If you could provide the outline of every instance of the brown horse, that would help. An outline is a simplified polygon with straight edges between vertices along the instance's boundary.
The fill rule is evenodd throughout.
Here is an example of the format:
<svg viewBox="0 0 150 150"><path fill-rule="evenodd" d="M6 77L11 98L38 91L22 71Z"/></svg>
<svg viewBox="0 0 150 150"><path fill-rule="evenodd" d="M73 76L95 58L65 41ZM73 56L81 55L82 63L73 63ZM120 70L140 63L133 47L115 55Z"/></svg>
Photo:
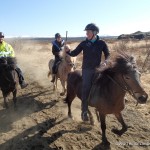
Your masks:
<svg viewBox="0 0 150 150"><path fill-rule="evenodd" d="M68 73L74 70L75 69L75 65L76 57L72 57L67 54L64 48L61 53L62 60L59 65L58 68L57 74L55 75L55 79L56 79L53 85L54 89L54 91L57 87L57 80L59 77L62 86L63 88L61 95L62 97L66 92L66 84L65 86L67 79ZM52 58L49 62L48 67L49 65L49 71L48 76L49 78L50 74L52 74L52 67L54 63L54 61Z"/></svg>
<svg viewBox="0 0 150 150"><path fill-rule="evenodd" d="M101 123L102 135L102 144L107 146L110 145L109 141L108 141L105 133L106 127L105 119L107 114L114 114L122 126L122 130L113 129L112 131L116 134L120 135L120 136L125 132L126 132L128 127L127 126L123 119L121 112L124 108L125 106L125 102L124 98L127 91L128 92L136 99L138 103L142 103L140 104L146 103L148 96L141 86L140 81L140 72L139 72L135 62L134 57L124 54L122 55L118 55L115 60L115 61L111 63L111 65L106 68L96 70L94 79L93 80L93 84L89 95L88 102L89 100L89 105L96 108L98 114L97 115ZM68 116L72 118L71 109L71 104L74 99L77 96L80 100L81 98L82 76L81 71L77 71L69 73L67 83L67 95L65 101L68 105Z"/></svg>
<svg viewBox="0 0 150 150"><path fill-rule="evenodd" d="M7 57L5 58L0 58L0 87L3 95L4 101L4 107L7 108L8 108L7 99L8 95L12 92L13 96L14 106L14 108L16 108L16 104L17 98L16 99L17 90L17 86L19 82L18 75L16 71L15 72L16 64L16 58Z"/></svg>

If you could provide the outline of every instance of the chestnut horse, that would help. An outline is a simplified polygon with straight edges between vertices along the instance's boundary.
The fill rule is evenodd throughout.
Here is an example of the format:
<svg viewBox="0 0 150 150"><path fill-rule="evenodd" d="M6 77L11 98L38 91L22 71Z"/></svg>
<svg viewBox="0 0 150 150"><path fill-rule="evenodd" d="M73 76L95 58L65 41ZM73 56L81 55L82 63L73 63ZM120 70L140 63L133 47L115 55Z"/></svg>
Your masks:
<svg viewBox="0 0 150 150"><path fill-rule="evenodd" d="M128 92L136 99L138 103L142 103L140 104L146 103L148 96L146 92L143 89L140 82L140 73L138 70L134 57L130 56L126 54L121 54L123 55L118 55L115 59L111 64L111 65L103 69L99 68L100 69L96 70L95 75L93 79L93 84L90 91L88 100L89 104L89 106L95 107L97 111L97 116L101 123L102 135L102 143L100 144L106 145L110 145L109 141L107 139L105 131L106 131L106 126L105 119L107 114L114 114L119 122L120 122L122 126L122 130L115 129L111 130L116 134L121 135L125 132L126 132L128 127L124 121L121 112L124 109L125 105L125 99L124 99L126 92ZM82 74L80 70L73 72L69 73L67 83L67 95L65 101L68 105L68 116L72 118L71 110L71 106L72 102L76 96L80 99L81 99L82 84Z"/></svg>

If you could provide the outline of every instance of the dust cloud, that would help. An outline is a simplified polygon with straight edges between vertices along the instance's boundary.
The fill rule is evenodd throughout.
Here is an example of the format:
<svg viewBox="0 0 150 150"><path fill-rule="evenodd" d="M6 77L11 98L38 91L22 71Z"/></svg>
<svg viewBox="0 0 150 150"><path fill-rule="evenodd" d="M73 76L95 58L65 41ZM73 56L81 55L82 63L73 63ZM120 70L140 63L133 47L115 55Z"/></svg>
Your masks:
<svg viewBox="0 0 150 150"><path fill-rule="evenodd" d="M17 53L16 54L17 59L19 67L22 69L23 73L27 79L26 79L27 81L29 77L31 81L36 82L40 85L44 87L50 85L50 78L49 80L47 76L48 70L48 64L49 60L53 58L52 54L51 53L51 45L47 45L45 46L34 43L29 45L31 46L29 47L25 45L24 46L22 51Z"/></svg>

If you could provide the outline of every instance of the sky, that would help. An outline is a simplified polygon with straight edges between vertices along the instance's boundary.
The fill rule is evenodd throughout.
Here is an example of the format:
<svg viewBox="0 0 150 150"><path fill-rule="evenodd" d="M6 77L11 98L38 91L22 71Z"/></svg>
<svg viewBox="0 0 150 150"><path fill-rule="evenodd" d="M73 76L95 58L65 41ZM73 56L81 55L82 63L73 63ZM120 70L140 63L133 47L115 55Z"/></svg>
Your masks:
<svg viewBox="0 0 150 150"><path fill-rule="evenodd" d="M142 31L145 32L150 31L150 0L0 0L0 32L4 32L5 36L8 37L15 36L20 37L24 36L37 37L54 37L55 33L59 32L63 37L68 30L68 37L86 36L84 29L87 24L91 23L95 23L100 29L99 36L112 35L116 35L131 33L138 31Z"/></svg>

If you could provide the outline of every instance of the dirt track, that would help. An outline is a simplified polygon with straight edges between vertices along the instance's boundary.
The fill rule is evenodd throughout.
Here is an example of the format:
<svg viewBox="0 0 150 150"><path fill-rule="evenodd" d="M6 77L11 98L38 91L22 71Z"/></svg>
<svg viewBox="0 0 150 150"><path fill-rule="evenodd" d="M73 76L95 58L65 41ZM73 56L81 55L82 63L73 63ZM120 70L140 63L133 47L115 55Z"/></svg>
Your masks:
<svg viewBox="0 0 150 150"><path fill-rule="evenodd" d="M18 110L14 111L12 102L10 99L9 104L10 108L7 110L3 109L3 100L0 94L0 150L69 150L95 150L102 149L101 144L101 131L98 123L95 118L95 125L93 126L86 124L82 123L80 117L80 102L77 98L73 103L73 110L74 120L67 119L67 108L63 101L64 97L60 97L58 92L53 93L52 86L49 80L46 75L48 70L47 64L50 57L48 48L49 44L41 53L42 46L36 45L36 49L32 53L28 53L29 49L24 53L18 54L18 61L21 67L25 71L26 79L30 85L24 90L19 89L18 96L18 103L17 101ZM110 149L115 150L122 150L126 149L133 150L150 150L150 102L148 101L147 105L141 105L135 106L135 100L127 96L128 99L125 110L123 111L123 115L126 123L131 126L125 134L120 137L112 133L111 130L114 127L120 127L120 125L112 114L107 117L107 135L108 139L111 143ZM150 78L148 74L143 77L143 84L147 91L150 95L150 88L148 82L150 83Z"/></svg>

